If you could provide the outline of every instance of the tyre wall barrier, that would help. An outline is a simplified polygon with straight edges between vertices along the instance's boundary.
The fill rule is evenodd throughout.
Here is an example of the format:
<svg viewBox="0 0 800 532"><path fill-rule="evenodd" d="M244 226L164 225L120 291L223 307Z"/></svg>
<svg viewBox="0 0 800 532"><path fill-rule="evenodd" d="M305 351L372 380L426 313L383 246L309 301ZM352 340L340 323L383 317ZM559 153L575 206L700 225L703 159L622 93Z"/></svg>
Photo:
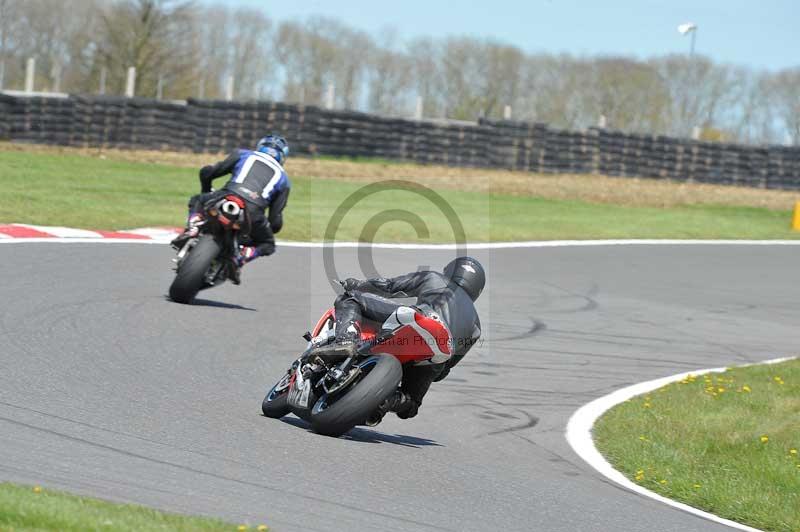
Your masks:
<svg viewBox="0 0 800 532"><path fill-rule="evenodd" d="M754 146L706 142L652 135L631 134L594 128L584 131L562 131L540 123L481 120L477 123L408 120L276 102L238 102L189 99L185 104L147 99L75 95L64 98L0 95L0 140L84 147L189 151L209 153L227 152L235 148L252 146L260 136L275 131L287 137L295 154L360 157L477 168L492 168L549 173L597 174L794 190L800 190L800 147Z"/></svg>

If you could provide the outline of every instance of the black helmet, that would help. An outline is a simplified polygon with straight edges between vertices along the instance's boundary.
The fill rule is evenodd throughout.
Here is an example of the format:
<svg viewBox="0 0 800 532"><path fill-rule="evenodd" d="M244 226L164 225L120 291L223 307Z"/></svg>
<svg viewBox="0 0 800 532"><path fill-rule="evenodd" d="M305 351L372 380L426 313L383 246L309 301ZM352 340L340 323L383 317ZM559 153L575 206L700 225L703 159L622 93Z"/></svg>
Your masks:
<svg viewBox="0 0 800 532"><path fill-rule="evenodd" d="M455 259L445 266L443 273L455 283L465 290L473 301L477 300L484 288L486 279L484 270L479 261L473 258L464 256Z"/></svg>
<svg viewBox="0 0 800 532"><path fill-rule="evenodd" d="M271 156L282 165L289 154L289 147L287 142L283 137L276 135L269 135L259 140L256 147L256 151L264 153Z"/></svg>

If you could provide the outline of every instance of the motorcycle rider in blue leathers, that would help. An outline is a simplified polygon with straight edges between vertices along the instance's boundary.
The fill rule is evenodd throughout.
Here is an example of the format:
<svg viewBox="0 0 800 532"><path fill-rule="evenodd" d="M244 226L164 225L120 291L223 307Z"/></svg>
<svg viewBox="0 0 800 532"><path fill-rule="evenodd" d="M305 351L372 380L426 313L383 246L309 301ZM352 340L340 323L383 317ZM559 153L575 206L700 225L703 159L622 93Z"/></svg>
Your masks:
<svg viewBox="0 0 800 532"><path fill-rule="evenodd" d="M234 151L225 159L213 165L203 167L200 171L201 193L189 199L189 214L185 231L171 242L179 250L187 240L196 236L203 221L203 204L232 192L245 200L249 229L242 232L242 245L235 262L239 268L258 257L271 255L275 250L274 234L279 232L283 225L282 213L287 203L291 185L287 174L282 166L289 154L289 146L284 138L276 135L269 135L258 141L255 150L239 149ZM221 190L213 192L211 186L213 180L230 173L231 177ZM235 284L239 284L239 272L237 269L232 279ZM269 209L269 214L265 217L265 209Z"/></svg>

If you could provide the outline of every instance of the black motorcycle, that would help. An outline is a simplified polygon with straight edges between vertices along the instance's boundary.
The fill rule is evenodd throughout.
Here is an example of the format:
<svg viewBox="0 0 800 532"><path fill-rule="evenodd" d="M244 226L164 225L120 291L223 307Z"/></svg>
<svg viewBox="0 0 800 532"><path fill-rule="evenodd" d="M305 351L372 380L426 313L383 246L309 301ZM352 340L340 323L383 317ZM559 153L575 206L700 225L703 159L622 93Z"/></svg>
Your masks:
<svg viewBox="0 0 800 532"><path fill-rule="evenodd" d="M239 281L239 268L235 260L239 252L239 233L248 223L244 199L234 194L230 193L222 197L213 198L203 205L203 220L199 225L199 231L196 237L177 242L176 276L169 289L169 296L175 302L187 304L192 301L200 290L216 286L230 279L237 285Z"/></svg>

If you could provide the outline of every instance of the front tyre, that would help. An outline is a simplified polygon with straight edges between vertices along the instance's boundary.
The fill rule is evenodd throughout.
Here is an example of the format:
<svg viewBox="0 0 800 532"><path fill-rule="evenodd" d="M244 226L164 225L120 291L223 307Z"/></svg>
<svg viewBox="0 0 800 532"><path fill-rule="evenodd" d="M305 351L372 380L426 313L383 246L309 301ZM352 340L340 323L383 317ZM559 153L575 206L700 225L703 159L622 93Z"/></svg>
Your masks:
<svg viewBox="0 0 800 532"><path fill-rule="evenodd" d="M290 408L287 402L290 385L292 372L287 372L281 380L273 386L267 394L262 402L262 411L265 417L278 419L290 413Z"/></svg>
<svg viewBox="0 0 800 532"><path fill-rule="evenodd" d="M323 395L313 406L310 416L310 422L314 431L320 434L336 437L346 433L357 425L364 424L366 420L378 407L386 399L398 389L402 376L402 366L396 358L390 355L374 355L358 364L364 375L343 394L333 398Z"/></svg>
<svg viewBox="0 0 800 532"><path fill-rule="evenodd" d="M199 291L204 285L204 278L211 265L212 261L219 255L221 247L211 234L204 234L199 237L197 244L190 251L180 264L175 278L169 289L169 296L175 302L187 304L191 302Z"/></svg>

